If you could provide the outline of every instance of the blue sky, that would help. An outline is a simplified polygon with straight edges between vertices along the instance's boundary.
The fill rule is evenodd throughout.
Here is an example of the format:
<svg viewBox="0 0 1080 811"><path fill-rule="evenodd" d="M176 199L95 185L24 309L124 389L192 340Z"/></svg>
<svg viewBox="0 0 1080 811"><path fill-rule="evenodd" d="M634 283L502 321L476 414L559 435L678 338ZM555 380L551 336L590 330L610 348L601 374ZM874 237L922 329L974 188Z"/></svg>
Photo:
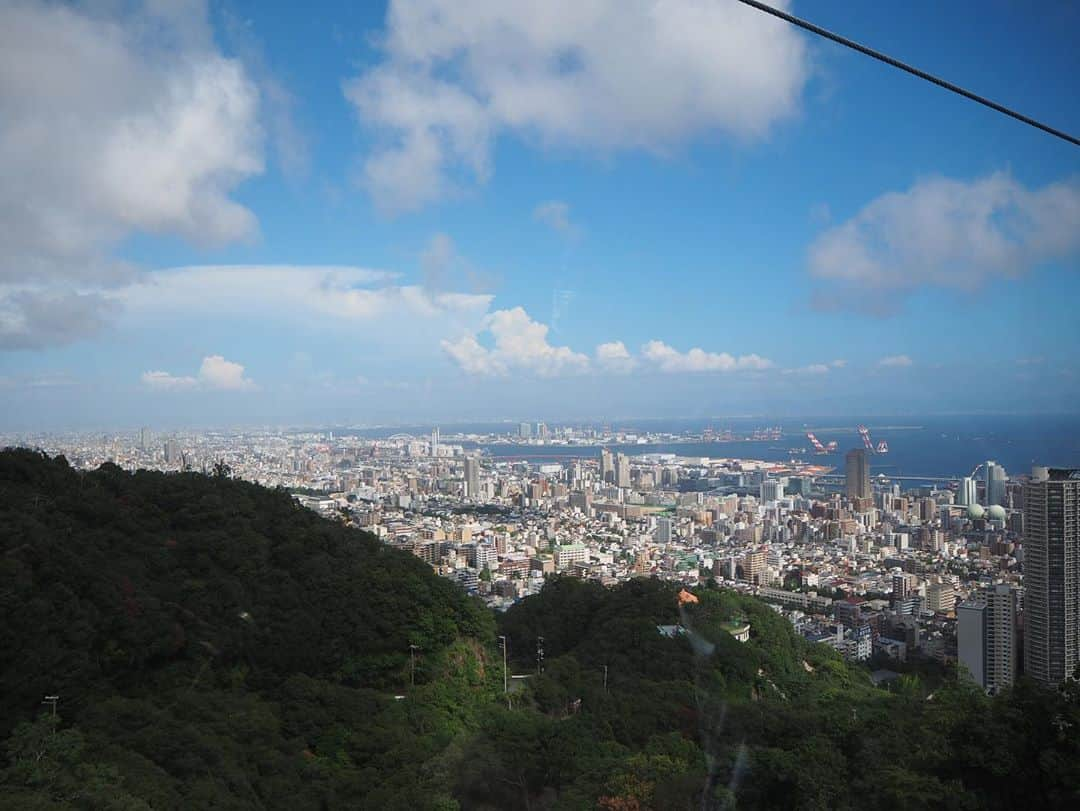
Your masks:
<svg viewBox="0 0 1080 811"><path fill-rule="evenodd" d="M239 2L44 4L19 0L0 9L0 175L0 234L8 248L0 266L0 429L541 418L1077 411L1080 333L1080 149L729 1L472 3L420 0L384 4ZM1080 11L1071 3L793 3L793 11L1070 132L1080 132L1080 54L1074 46Z"/></svg>

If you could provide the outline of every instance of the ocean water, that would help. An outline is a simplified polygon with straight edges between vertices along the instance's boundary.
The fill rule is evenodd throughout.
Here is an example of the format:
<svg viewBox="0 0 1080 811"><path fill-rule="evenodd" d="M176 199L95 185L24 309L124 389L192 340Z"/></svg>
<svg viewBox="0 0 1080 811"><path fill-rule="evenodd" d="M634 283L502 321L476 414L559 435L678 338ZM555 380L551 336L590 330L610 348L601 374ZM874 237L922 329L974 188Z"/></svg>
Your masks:
<svg viewBox="0 0 1080 811"><path fill-rule="evenodd" d="M871 456L872 475L945 478L970 475L976 466L990 459L998 462L1012 475L1028 473L1033 465L1080 468L1080 415L1076 416L1022 416L843 418L767 421L762 419L664 420L613 423L611 428L679 432L699 432L708 425L717 430L749 431L756 427L779 425L784 431L780 441L754 441L613 445L611 449L629 454L672 453L682 456L736 457L783 462L793 457L842 469L844 452L863 445L855 427L861 424L869 428L875 444L886 439L890 452ZM538 462L564 460L571 457L599 457L599 447L489 444L477 446L496 457L523 458ZM838 441L838 451L827 455L815 455L804 433L810 429L823 442ZM504 424L496 426L443 426L444 435L458 430L511 432L514 428ZM792 455L791 449L806 449Z"/></svg>

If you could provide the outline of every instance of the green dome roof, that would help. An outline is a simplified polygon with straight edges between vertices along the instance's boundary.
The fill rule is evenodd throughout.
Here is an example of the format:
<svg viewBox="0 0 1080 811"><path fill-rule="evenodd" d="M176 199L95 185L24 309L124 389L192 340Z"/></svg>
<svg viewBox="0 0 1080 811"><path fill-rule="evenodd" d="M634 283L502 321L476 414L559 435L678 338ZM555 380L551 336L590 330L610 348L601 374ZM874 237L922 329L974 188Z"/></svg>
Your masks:
<svg viewBox="0 0 1080 811"><path fill-rule="evenodd" d="M1003 506L994 504L990 506L987 511L988 518L992 520L1006 520L1006 512Z"/></svg>
<svg viewBox="0 0 1080 811"><path fill-rule="evenodd" d="M972 504L968 506L967 513L967 517L970 519L980 519L984 517L985 511L981 505L977 504Z"/></svg>

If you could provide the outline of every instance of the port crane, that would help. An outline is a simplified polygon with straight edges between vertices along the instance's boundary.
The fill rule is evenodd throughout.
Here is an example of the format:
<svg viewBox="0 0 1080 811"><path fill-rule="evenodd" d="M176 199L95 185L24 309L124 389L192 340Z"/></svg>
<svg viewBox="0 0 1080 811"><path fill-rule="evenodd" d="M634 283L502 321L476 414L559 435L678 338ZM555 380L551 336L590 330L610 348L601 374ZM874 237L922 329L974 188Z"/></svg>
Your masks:
<svg viewBox="0 0 1080 811"><path fill-rule="evenodd" d="M880 441L875 447L868 428L864 426L860 425L857 430L863 442L865 449L872 454L885 454L889 452L889 446L885 440Z"/></svg>
<svg viewBox="0 0 1080 811"><path fill-rule="evenodd" d="M816 454L821 455L828 454L836 451L838 447L838 443L834 441L824 444L820 442L813 432L807 432L806 436L813 447Z"/></svg>

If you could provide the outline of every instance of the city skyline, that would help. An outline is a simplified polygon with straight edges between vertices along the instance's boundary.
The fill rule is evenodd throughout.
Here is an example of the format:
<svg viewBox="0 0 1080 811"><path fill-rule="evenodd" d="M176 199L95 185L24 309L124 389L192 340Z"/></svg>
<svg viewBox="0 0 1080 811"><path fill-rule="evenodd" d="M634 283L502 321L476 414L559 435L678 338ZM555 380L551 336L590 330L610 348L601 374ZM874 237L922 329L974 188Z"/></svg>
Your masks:
<svg viewBox="0 0 1080 811"><path fill-rule="evenodd" d="M734 3L676 4L560 5L555 28L525 5L415 2L327 7L322 14L246 2L56 6L26 0L0 9L6 85L0 91L0 230L9 249L0 266L0 420L15 430L140 424L148 412L165 424L360 423L602 415L843 414L966 413L1076 413L1080 374L1072 354L1080 329L1069 304L1080 294L1080 153L1070 146ZM1068 35L1080 12L1063 4L1035 16L1002 1L971 17L964 5L911 4L902 14L841 4L778 4L953 79L1069 131L1080 131L1080 113L1070 105L1080 73ZM518 44L515 55L497 46L505 34Z"/></svg>

